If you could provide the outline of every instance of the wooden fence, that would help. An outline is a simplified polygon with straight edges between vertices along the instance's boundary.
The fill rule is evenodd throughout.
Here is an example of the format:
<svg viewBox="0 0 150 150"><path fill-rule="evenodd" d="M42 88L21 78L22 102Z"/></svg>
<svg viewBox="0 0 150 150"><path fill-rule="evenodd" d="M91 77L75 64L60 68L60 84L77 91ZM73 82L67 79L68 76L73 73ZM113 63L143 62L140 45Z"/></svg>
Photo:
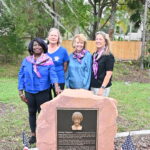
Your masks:
<svg viewBox="0 0 150 150"><path fill-rule="evenodd" d="M112 52L114 55L116 59L121 60L135 60L139 59L139 58L141 55L141 47L142 43L138 41L112 41L111 44L112 48ZM72 41L68 40L64 40L62 43L62 44L66 49L67 47L67 49L70 54L73 50L72 45ZM95 46L95 42L93 41L87 41L87 44L86 49L87 49L92 53L94 52L96 48Z"/></svg>

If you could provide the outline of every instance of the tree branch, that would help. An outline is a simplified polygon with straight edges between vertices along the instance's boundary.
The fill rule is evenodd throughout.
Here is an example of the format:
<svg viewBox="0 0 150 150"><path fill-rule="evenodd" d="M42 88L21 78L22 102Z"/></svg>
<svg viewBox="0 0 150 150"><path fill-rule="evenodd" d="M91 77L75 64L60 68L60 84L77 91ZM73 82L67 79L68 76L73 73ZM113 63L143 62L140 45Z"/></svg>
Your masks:
<svg viewBox="0 0 150 150"><path fill-rule="evenodd" d="M99 28L102 29L104 27L111 17L111 15L106 19L105 23Z"/></svg>
<svg viewBox="0 0 150 150"><path fill-rule="evenodd" d="M90 0L87 1L92 5L93 9L94 7L94 5L92 1Z"/></svg>

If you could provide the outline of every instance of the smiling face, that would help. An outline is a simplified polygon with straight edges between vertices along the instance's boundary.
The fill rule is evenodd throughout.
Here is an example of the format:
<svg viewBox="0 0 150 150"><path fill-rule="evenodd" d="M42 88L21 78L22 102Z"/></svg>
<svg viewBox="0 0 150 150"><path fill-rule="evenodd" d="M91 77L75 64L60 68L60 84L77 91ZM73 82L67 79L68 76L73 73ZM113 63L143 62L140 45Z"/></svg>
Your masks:
<svg viewBox="0 0 150 150"><path fill-rule="evenodd" d="M96 35L96 39L95 40L97 49L101 48L105 46L106 42L104 38L101 34L97 34L99 35Z"/></svg>
<svg viewBox="0 0 150 150"><path fill-rule="evenodd" d="M78 38L76 38L75 41L74 45L75 49L75 50L81 52L79 51L83 50L85 43L84 45L84 41L83 41Z"/></svg>
<svg viewBox="0 0 150 150"><path fill-rule="evenodd" d="M34 41L33 44L33 51L34 55L41 55L43 53L43 49L37 41Z"/></svg>
<svg viewBox="0 0 150 150"><path fill-rule="evenodd" d="M57 31L55 30L54 30L50 32L48 36L48 41L49 39L50 44L58 44L59 36Z"/></svg>

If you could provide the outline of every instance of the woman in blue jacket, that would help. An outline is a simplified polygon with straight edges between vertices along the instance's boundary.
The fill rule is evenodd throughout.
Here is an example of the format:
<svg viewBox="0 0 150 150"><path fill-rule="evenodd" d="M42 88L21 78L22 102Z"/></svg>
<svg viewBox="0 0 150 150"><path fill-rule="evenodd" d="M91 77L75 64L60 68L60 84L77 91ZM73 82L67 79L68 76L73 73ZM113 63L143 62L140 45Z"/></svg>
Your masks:
<svg viewBox="0 0 150 150"><path fill-rule="evenodd" d="M18 85L19 95L22 101L26 102L28 106L29 116L29 122L32 134L31 138L29 139L29 143L31 144L36 142L36 132L35 134L36 126L36 115L37 111L39 114L40 110L40 105L47 101L51 100L51 95L49 94L50 84L54 84L55 85L55 89L58 95L60 91L58 84L58 79L56 74L54 65L52 59L46 54L44 53L47 53L47 46L43 40L39 38L34 38L30 43L28 49L30 56L28 56L23 60L18 76Z"/></svg>
<svg viewBox="0 0 150 150"><path fill-rule="evenodd" d="M82 34L77 34L74 38L72 43L74 48L74 52L70 54L69 59L68 72L67 70L66 77L66 86L67 88L76 89L86 89L88 90L90 85L91 71L91 66L92 58L90 52L85 49L86 43L86 39L84 35Z"/></svg>

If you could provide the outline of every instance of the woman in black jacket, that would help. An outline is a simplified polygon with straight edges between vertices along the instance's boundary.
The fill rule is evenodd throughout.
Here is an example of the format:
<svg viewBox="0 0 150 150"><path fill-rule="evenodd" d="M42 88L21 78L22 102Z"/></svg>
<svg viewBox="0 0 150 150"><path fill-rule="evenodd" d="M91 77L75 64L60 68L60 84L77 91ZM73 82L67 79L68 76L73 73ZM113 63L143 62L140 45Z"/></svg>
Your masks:
<svg viewBox="0 0 150 150"><path fill-rule="evenodd" d="M92 69L91 86L91 91L95 92L94 93L94 94L104 96L109 96L110 88L110 87L112 84L111 82L113 70L115 60L113 54L112 56L111 51L109 35L103 32L97 32L96 35L96 40L95 38L96 46L96 52L94 52L93 56Z"/></svg>

